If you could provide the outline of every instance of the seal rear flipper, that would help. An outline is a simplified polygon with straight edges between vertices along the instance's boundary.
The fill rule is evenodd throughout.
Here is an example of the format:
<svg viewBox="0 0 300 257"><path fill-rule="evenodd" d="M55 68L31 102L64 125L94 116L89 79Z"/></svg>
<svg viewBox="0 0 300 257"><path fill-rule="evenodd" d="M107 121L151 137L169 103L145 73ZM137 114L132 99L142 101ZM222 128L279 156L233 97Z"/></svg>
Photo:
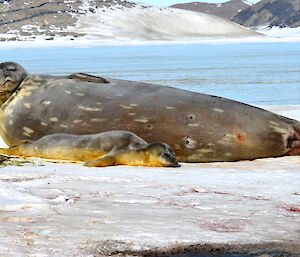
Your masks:
<svg viewBox="0 0 300 257"><path fill-rule="evenodd" d="M101 83L109 83L109 81L102 77L94 76L89 74L83 73L74 73L76 74L72 74L67 77L70 79L75 79L88 82Z"/></svg>
<svg viewBox="0 0 300 257"><path fill-rule="evenodd" d="M11 147L7 148L0 148L0 152L1 154L14 155L22 155L24 154L22 150L21 151L20 146L28 144L32 142L33 141L27 140L23 140L23 141Z"/></svg>
<svg viewBox="0 0 300 257"><path fill-rule="evenodd" d="M114 156L110 155L107 155L107 156L100 158L96 160L90 161L85 162L84 165L84 166L91 167L102 167L111 166L116 164L115 161L115 160Z"/></svg>
<svg viewBox="0 0 300 257"><path fill-rule="evenodd" d="M12 155L22 155L20 151L19 152L19 147L17 146L18 147L4 148L0 148L0 152L1 154Z"/></svg>

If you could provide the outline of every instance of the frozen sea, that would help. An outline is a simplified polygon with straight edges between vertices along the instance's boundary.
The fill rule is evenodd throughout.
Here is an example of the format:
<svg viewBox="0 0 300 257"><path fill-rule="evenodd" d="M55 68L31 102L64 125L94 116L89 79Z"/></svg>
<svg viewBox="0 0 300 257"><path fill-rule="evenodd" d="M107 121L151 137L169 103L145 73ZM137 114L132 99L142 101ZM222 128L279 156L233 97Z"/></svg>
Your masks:
<svg viewBox="0 0 300 257"><path fill-rule="evenodd" d="M255 256L300 256L300 157L283 157L230 163L182 164L182 168L150 168L125 166L102 168L86 168L81 164L53 163L35 159L25 162L21 159L16 159L16 165L1 166L0 171L0 256L89 256L161 254L179 253L175 256ZM68 74L76 72L84 72L107 77L142 81L225 97L266 108L277 113L300 120L300 43L278 43L207 44L120 46L110 46L57 48L19 48L0 51L0 61L16 61L32 73L55 74Z"/></svg>

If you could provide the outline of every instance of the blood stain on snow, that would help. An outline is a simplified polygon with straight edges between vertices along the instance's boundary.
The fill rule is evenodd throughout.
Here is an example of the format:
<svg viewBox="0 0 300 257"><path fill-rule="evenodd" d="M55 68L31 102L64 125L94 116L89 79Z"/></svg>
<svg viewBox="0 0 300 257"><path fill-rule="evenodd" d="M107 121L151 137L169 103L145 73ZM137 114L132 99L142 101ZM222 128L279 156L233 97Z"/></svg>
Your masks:
<svg viewBox="0 0 300 257"><path fill-rule="evenodd" d="M296 212L300 213L300 208L295 207L291 206L287 206L286 208L285 206L285 210L289 211L290 212Z"/></svg>

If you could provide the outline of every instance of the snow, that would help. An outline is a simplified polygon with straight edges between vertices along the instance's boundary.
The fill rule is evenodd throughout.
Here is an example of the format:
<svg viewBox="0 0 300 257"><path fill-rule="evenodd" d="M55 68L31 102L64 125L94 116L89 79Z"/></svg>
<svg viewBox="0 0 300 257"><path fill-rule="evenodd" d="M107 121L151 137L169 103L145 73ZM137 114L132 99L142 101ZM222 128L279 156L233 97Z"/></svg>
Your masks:
<svg viewBox="0 0 300 257"><path fill-rule="evenodd" d="M260 254L286 252L290 256L300 254L300 238L299 233L300 215L300 156L294 157L271 158L249 161L223 163L189 164L183 163L181 168L155 168L122 166L102 168L88 168L79 163L55 163L33 158L25 163L23 159L14 159L24 166L9 165L0 167L0 256L88 256L163 250L170 251L173 247L175 252L185 248L196 249L224 249L228 252ZM300 105L296 106L265 106L269 110L300 120Z"/></svg>
<svg viewBox="0 0 300 257"><path fill-rule="evenodd" d="M0 50L15 49L38 49L61 48L63 47L68 48L70 47L75 48L84 48L100 46L128 46L151 45L180 45L203 44L210 44L217 45L230 44L253 43L261 43L284 42L300 42L300 38L294 37L288 38L254 37L232 38L212 37L210 38L204 37L200 39L171 40L127 40L119 39L111 40L107 39L103 40L92 39L87 37L75 38L71 36L60 37L54 36L52 40L47 40L50 36L44 35L38 37L34 40L14 41L5 41L1 42L0 46ZM8 38L14 38L15 36L11 34L4 35Z"/></svg>
<svg viewBox="0 0 300 257"><path fill-rule="evenodd" d="M63 37L53 36L53 40L45 40L50 38L46 35L37 36L34 40L30 39L30 40L25 37L20 41L2 41L0 45L0 50L7 49L17 49L32 48L36 49L69 47L80 48L103 46L127 46L150 45L180 45L203 44L230 44L253 43L294 42L300 42L300 37L296 29L291 29L291 33L290 36L284 36L284 28L281 36L274 37L270 36L231 37L206 37L186 39L162 40L143 40L118 38L112 39L104 39L100 40L93 36L88 36L76 38L72 36L67 36ZM4 35L0 33L0 37L11 38L16 37L16 31L11 31Z"/></svg>
<svg viewBox="0 0 300 257"><path fill-rule="evenodd" d="M271 37L280 39L281 38L287 40L300 42L300 27L292 28L287 28L289 27L282 28L275 26L271 28L270 28L267 26L264 26L257 28L257 31L261 33Z"/></svg>

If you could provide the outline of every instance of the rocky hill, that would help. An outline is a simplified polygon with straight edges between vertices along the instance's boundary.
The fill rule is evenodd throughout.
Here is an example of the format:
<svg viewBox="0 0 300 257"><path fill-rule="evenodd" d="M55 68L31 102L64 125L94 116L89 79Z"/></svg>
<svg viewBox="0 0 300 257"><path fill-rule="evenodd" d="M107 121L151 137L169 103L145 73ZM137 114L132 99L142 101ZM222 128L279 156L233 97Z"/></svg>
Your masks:
<svg viewBox="0 0 300 257"><path fill-rule="evenodd" d="M294 28L300 26L300 0L262 0L256 4L242 11L235 16L232 21L247 27L252 27L267 26L271 27L275 26L284 27L289 27Z"/></svg>
<svg viewBox="0 0 300 257"><path fill-rule="evenodd" d="M31 0L24 1L20 0L2 0L0 3L0 41L2 33L2 40L19 40L20 38L33 39L37 36L45 35L45 39L51 39L55 36L67 36L76 37L85 35L81 33L71 32L67 27L74 26L80 16L96 12L99 8L124 7L134 7L136 4L127 1L107 0L94 0L90 1L84 0Z"/></svg>
<svg viewBox="0 0 300 257"><path fill-rule="evenodd" d="M193 11L202 12L228 19L230 19L236 15L236 14L245 9L251 6L251 4L245 1L241 0L231 0L229 1L224 3L218 4L213 3L195 2L188 3L182 4L178 4L170 6L170 7Z"/></svg>

